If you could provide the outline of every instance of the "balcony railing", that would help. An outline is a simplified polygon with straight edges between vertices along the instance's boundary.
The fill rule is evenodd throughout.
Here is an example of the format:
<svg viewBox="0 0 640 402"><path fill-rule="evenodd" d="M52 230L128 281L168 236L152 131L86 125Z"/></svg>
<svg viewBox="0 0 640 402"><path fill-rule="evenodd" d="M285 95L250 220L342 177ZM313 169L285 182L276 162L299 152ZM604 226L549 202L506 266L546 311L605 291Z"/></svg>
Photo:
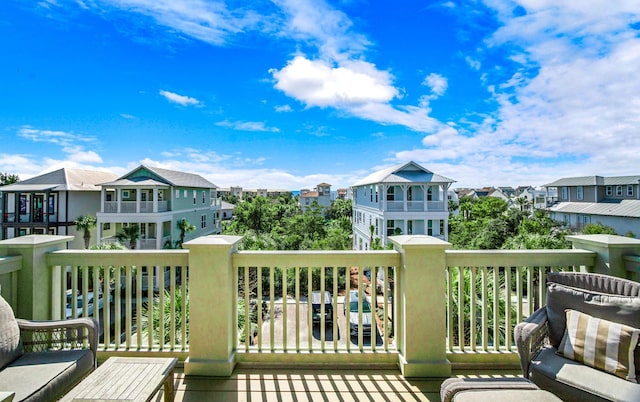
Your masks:
<svg viewBox="0 0 640 402"><path fill-rule="evenodd" d="M137 206L137 201L123 201L121 207L121 213L135 213ZM104 206L104 213L118 213L118 201L105 201ZM140 201L140 213L152 213L155 211L153 210L154 202L153 201ZM169 211L169 201L158 201L158 208L157 212L164 212Z"/></svg>
<svg viewBox="0 0 640 402"><path fill-rule="evenodd" d="M17 303L35 303L30 294L44 295L39 302L54 301L48 315L33 316L37 319L66 318L80 315L96 317L103 329L100 347L102 356L117 354L170 354L185 359L185 373L197 375L229 375L236 363L304 365L400 367L405 376L446 376L454 365L491 367L494 363L513 368L519 367L513 337L513 327L545 303L545 273L558 270L597 272L603 266L610 275L634 276L639 269L640 242L621 237L627 256L616 257L616 237L573 236L574 250L469 251L447 250L449 243L424 236L392 236L395 251L235 251L238 236L208 236L185 243L186 250L61 250L48 253L49 247L39 247L52 275L52 288L44 280L30 283L40 291L25 292ZM67 237L42 237L42 242L56 242L64 249ZM1 257L0 262L0 282L3 263L17 265L15 257ZM609 253L589 251L608 247ZM35 240L25 239L27 245ZM628 255L632 248L636 255Z"/></svg>

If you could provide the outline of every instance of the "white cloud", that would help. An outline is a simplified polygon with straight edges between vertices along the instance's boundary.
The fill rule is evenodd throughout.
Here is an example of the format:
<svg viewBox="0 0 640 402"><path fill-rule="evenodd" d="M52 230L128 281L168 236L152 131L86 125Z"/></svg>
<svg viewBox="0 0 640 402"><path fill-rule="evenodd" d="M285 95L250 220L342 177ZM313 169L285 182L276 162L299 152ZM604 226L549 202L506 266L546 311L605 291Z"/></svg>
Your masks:
<svg viewBox="0 0 640 402"><path fill-rule="evenodd" d="M119 115L121 116L121 117L128 120L134 120L138 118L134 115L123 113Z"/></svg>
<svg viewBox="0 0 640 402"><path fill-rule="evenodd" d="M448 80L443 75L432 73L425 77L422 85L428 86L435 97L442 96L446 91L448 87Z"/></svg>
<svg viewBox="0 0 640 402"><path fill-rule="evenodd" d="M279 105L274 108L275 111L278 112L292 112L293 110L290 105L286 104L284 105Z"/></svg>
<svg viewBox="0 0 640 402"><path fill-rule="evenodd" d="M240 131L251 131L274 132L279 132L280 130L276 127L270 127L266 126L264 122L240 121L233 121L226 120L215 123L218 126L230 128Z"/></svg>
<svg viewBox="0 0 640 402"><path fill-rule="evenodd" d="M284 69L271 71L276 81L276 88L297 99L309 106L347 106L372 102L376 103L387 102L398 96L398 91L390 84L391 78L388 73L376 70L374 66L369 63L358 61L349 62L346 66L334 66L329 63L319 60L310 60L302 56L298 56L291 60Z"/></svg>
<svg viewBox="0 0 640 402"><path fill-rule="evenodd" d="M164 90L160 90L159 93L161 95L169 101L175 103L179 104L183 106L198 105L202 102L192 97L186 96Z"/></svg>
<svg viewBox="0 0 640 402"><path fill-rule="evenodd" d="M180 33L204 42L216 45L223 45L235 35L246 30L256 29L267 22L260 16L249 8L241 7L234 9L229 9L224 1L207 0L102 0L97 2L102 6L109 6L124 10L131 11L153 18L160 25L165 26Z"/></svg>

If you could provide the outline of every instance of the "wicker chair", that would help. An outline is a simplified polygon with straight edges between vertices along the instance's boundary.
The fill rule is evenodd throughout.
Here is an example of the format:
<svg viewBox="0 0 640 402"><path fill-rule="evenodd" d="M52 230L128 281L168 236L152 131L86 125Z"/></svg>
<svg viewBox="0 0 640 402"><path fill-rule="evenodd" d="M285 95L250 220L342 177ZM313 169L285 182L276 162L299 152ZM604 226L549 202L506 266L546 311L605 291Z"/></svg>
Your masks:
<svg viewBox="0 0 640 402"><path fill-rule="evenodd" d="M56 400L67 392L85 376L97 367L98 324L94 319L84 318L56 321L30 321L16 318L8 303L0 296L0 391L15 392L14 401L47 401Z"/></svg>
<svg viewBox="0 0 640 402"><path fill-rule="evenodd" d="M606 275L579 273L547 273L547 304L535 312L524 322L517 325L514 331L520 359L523 375L542 389L550 391L564 400L599 401L640 401L640 385L562 356L558 351L566 326L566 309L573 310L598 318L636 328L640 327L640 283ZM640 348L635 348L636 374L640 379Z"/></svg>

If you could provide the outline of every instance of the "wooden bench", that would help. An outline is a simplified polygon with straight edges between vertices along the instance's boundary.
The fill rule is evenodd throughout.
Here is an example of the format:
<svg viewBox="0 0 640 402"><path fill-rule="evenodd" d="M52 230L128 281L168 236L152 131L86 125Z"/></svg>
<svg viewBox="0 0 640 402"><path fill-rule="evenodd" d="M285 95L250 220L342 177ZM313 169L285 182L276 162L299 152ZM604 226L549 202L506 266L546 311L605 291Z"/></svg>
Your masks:
<svg viewBox="0 0 640 402"><path fill-rule="evenodd" d="M105 401L134 401L139 402L150 401L164 384L164 402L173 401L174 395L173 383L174 379L173 372L177 359L173 358L118 357L113 357L108 360L76 386L60 400L71 402L94 401L98 400Z"/></svg>

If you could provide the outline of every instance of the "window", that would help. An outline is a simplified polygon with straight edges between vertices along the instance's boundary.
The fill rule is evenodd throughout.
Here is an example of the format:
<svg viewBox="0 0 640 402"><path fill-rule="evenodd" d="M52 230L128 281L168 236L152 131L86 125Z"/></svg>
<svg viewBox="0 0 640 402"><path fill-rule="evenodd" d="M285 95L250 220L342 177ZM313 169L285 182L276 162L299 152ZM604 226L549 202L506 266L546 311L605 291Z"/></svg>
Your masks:
<svg viewBox="0 0 640 402"><path fill-rule="evenodd" d="M445 222L444 220L440 220L439 223L440 235L444 235L445 231Z"/></svg>
<svg viewBox="0 0 640 402"><path fill-rule="evenodd" d="M206 228L206 215L204 214L202 215L201 216L201 228Z"/></svg>
<svg viewBox="0 0 640 402"><path fill-rule="evenodd" d="M206 194L204 190L202 193L202 203L205 204L205 196Z"/></svg>
<svg viewBox="0 0 640 402"><path fill-rule="evenodd" d="M606 195L608 196L612 196L613 194L613 190L612 186L606 186Z"/></svg>
<svg viewBox="0 0 640 402"><path fill-rule="evenodd" d="M389 187L387 190L387 201L394 201L395 199L395 187Z"/></svg>
<svg viewBox="0 0 640 402"><path fill-rule="evenodd" d="M386 225L386 234L387 236L391 236L394 234L395 224L393 220L387 220Z"/></svg>
<svg viewBox="0 0 640 402"><path fill-rule="evenodd" d="M427 201L432 201L433 199L433 191L431 185L427 190Z"/></svg>
<svg viewBox="0 0 640 402"><path fill-rule="evenodd" d="M111 226L110 223L103 223L103 230L110 230Z"/></svg>
<svg viewBox="0 0 640 402"><path fill-rule="evenodd" d="M378 187L376 187L375 198L375 202L378 203L379 201L378 191Z"/></svg>
<svg viewBox="0 0 640 402"><path fill-rule="evenodd" d="M616 186L616 196L621 196L623 195L622 190L622 186Z"/></svg>
<svg viewBox="0 0 640 402"><path fill-rule="evenodd" d="M51 194L48 197L48 214L55 214L55 195Z"/></svg>
<svg viewBox="0 0 640 402"><path fill-rule="evenodd" d="M563 200L567 200L568 198L568 188L566 187L561 187L561 199Z"/></svg>
<svg viewBox="0 0 640 402"><path fill-rule="evenodd" d="M569 226L570 226L571 219L569 218L572 217L568 214L564 214L564 225L568 227Z"/></svg>
<svg viewBox="0 0 640 402"><path fill-rule="evenodd" d="M175 198L178 199L180 198L180 192L177 188L175 191Z"/></svg>
<svg viewBox="0 0 640 402"><path fill-rule="evenodd" d="M197 202L197 194L196 190L193 190L193 204L195 205Z"/></svg>
<svg viewBox="0 0 640 402"><path fill-rule="evenodd" d="M183 197L186 198L187 198L188 194L188 190L186 189L184 189L183 193Z"/></svg>
<svg viewBox="0 0 640 402"><path fill-rule="evenodd" d="M407 201L412 201L413 198L412 193L412 187L409 187L407 190Z"/></svg>
<svg viewBox="0 0 640 402"><path fill-rule="evenodd" d="M584 198L584 190L583 186L579 186L576 188L577 192L577 200L583 200Z"/></svg>
<svg viewBox="0 0 640 402"><path fill-rule="evenodd" d="M427 228L427 234L430 236L434 235L433 234L433 222L432 220L428 220L427 223L428 227Z"/></svg>
<svg viewBox="0 0 640 402"><path fill-rule="evenodd" d="M627 185L627 196L632 197L633 195L633 185Z"/></svg>
<svg viewBox="0 0 640 402"><path fill-rule="evenodd" d="M412 220L408 220L407 223L407 234L409 234L409 235L413 234L413 222Z"/></svg>
<svg viewBox="0 0 640 402"><path fill-rule="evenodd" d="M373 187L371 187L370 190L370 202L373 202Z"/></svg>
<svg viewBox="0 0 640 402"><path fill-rule="evenodd" d="M122 194L123 199L128 199L130 196L130 194L129 190L124 190L123 189Z"/></svg>

